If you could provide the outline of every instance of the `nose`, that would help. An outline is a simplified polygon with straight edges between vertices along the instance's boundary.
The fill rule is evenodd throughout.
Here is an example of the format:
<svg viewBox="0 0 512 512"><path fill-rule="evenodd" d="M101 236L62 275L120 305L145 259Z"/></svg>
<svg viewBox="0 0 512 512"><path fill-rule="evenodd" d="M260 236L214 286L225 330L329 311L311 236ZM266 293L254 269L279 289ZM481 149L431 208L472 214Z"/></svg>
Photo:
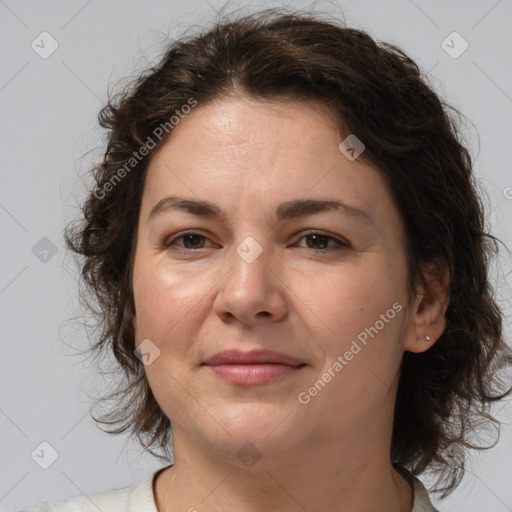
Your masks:
<svg viewBox="0 0 512 512"><path fill-rule="evenodd" d="M239 246L240 252L233 251L228 264L230 269L220 283L220 288L213 305L215 313L224 321L230 322L237 320L243 324L251 326L260 323L276 322L284 318L287 312L286 285L278 276L276 270L269 268L272 258L271 249L266 249L254 259L244 257L243 248Z"/></svg>

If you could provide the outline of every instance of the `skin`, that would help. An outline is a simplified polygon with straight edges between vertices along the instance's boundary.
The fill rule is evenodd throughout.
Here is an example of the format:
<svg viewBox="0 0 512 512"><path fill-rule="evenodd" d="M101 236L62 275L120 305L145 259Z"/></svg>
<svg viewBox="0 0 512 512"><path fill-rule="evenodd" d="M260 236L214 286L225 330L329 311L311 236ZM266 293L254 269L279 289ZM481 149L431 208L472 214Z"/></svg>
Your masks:
<svg viewBox="0 0 512 512"><path fill-rule="evenodd" d="M427 275L434 292L427 295L421 286L415 298L408 302L403 223L377 168L359 158L351 162L337 148L345 136L338 131L335 118L323 105L295 100L261 101L238 96L198 106L173 130L172 136L152 158L142 198L133 274L136 346L148 338L161 353L144 369L158 404L173 423L174 466L159 473L153 489L158 512L197 511L319 511L332 510L402 512L412 511L413 497L410 485L389 464L392 424L400 361L404 351L422 352L430 348L444 331L447 299L441 291L447 276ZM302 370L266 385L244 387L222 381L202 361L220 351L233 348L244 350L263 348L287 353L308 364ZM397 302L403 307L306 405L299 402L298 394L309 389L349 348L360 332L376 323ZM282 201L305 199L338 199L369 214L371 223L335 210L277 222L273 211ZM149 210L161 199L170 194L212 202L224 211L226 219L206 218L173 209L148 221ZM264 251L250 264L235 249L251 235ZM237 454L250 441L261 458L249 468ZM166 249L165 242L191 228L205 238L179 239ZM312 229L349 245L343 246L305 236Z"/></svg>

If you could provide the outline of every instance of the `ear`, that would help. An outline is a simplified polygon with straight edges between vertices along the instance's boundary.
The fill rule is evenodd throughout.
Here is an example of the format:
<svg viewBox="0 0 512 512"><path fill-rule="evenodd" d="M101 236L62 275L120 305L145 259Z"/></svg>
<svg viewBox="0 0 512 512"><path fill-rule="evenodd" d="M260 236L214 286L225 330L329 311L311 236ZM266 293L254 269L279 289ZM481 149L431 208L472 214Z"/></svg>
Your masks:
<svg viewBox="0 0 512 512"><path fill-rule="evenodd" d="M450 300L448 291L450 279L447 264L443 261L438 259L422 266L423 275L427 285L426 289L423 285L418 286L416 295L410 314L410 323L407 329L404 344L404 350L417 353L425 352L439 339L446 327L446 319L445 314Z"/></svg>

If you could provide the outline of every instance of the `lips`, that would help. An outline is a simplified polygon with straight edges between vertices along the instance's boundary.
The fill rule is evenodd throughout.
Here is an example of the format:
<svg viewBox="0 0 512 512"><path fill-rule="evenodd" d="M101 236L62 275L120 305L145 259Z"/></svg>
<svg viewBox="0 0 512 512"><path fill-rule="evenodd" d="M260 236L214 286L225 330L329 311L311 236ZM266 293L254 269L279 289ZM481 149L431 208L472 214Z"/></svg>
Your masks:
<svg viewBox="0 0 512 512"><path fill-rule="evenodd" d="M232 384L243 386L250 386L267 384L276 381L300 371L307 364L293 357L282 353L266 350L256 350L248 352L244 352L237 350L228 350L219 353L208 359L203 365L210 368L217 377Z"/></svg>
<svg viewBox="0 0 512 512"><path fill-rule="evenodd" d="M271 364L281 364L291 366L298 366L304 364L302 361L285 354L268 350L255 350L248 352L244 352L237 350L227 350L216 354L204 362L205 365L214 366L230 364L262 364L266 363Z"/></svg>

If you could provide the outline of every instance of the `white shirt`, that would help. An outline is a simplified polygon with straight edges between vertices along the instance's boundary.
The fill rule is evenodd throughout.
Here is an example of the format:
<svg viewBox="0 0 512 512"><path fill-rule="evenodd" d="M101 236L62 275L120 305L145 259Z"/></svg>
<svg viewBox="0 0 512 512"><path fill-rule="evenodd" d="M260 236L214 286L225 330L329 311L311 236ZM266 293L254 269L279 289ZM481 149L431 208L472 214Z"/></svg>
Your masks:
<svg viewBox="0 0 512 512"><path fill-rule="evenodd" d="M77 496L65 502L50 501L44 503L37 508L20 512L96 512L100 511L105 512L159 512L156 506L153 491L153 480L161 468L144 479L130 486L113 489L93 494ZM432 506L427 490L418 478L413 477L414 489L414 501L413 512L440 512Z"/></svg>

